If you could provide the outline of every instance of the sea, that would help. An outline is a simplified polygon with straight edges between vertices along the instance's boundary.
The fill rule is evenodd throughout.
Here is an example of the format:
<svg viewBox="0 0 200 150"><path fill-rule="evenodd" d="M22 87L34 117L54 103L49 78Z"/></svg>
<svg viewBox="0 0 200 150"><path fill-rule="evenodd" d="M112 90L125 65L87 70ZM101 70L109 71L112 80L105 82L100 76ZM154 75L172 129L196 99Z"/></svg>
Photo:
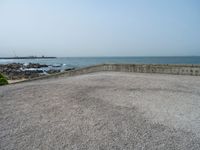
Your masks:
<svg viewBox="0 0 200 150"><path fill-rule="evenodd" d="M46 64L54 68L62 69L73 68L80 68L89 66L94 65L108 63L127 64L200 64L200 56L192 56L188 57L62 57L50 59L0 59L0 64L19 63L27 64L30 63L35 63Z"/></svg>

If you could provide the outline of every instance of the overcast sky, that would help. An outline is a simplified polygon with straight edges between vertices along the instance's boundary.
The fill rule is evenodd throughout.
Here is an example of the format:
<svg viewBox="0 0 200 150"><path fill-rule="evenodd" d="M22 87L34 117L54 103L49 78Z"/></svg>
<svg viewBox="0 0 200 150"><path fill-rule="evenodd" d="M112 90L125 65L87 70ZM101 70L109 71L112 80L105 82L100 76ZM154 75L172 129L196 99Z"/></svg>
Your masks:
<svg viewBox="0 0 200 150"><path fill-rule="evenodd" d="M39 56L43 55L48 56L136 56L186 56L191 55L195 56L200 55L200 0L0 0L0 56L15 56L13 55L24 56L35 55Z"/></svg>

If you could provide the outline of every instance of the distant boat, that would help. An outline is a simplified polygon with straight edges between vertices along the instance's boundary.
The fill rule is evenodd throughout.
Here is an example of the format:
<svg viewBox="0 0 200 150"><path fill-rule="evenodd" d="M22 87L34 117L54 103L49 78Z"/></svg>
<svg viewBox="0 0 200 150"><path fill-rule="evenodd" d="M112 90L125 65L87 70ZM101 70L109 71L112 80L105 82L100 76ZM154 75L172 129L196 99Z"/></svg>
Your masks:
<svg viewBox="0 0 200 150"><path fill-rule="evenodd" d="M46 56L39 57L33 56L29 56L27 57L0 57L0 59L54 59L57 57L44 57Z"/></svg>

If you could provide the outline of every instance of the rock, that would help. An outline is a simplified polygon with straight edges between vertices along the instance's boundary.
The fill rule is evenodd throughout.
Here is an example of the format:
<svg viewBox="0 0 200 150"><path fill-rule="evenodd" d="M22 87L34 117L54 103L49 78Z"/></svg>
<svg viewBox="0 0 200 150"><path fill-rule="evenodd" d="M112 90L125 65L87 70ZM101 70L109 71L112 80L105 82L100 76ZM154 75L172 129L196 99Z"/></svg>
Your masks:
<svg viewBox="0 0 200 150"><path fill-rule="evenodd" d="M8 79L13 80L15 80L25 78L29 78L27 79L37 77L42 75L43 71L43 70L36 69L32 69L30 68L35 68L48 67L47 65L35 64L29 63L31 64L25 65L18 63L13 63L11 64L6 64L0 65L0 73L2 73L8 77Z"/></svg>
<svg viewBox="0 0 200 150"><path fill-rule="evenodd" d="M19 63L13 63L11 64L1 64L0 67L0 71L3 72L9 70L9 71L13 70L17 70L21 68L22 68L23 65Z"/></svg>
<svg viewBox="0 0 200 150"><path fill-rule="evenodd" d="M27 68L39 68L48 67L48 65L44 64L38 64L40 63L33 64L35 63L29 63L29 64L24 67Z"/></svg>
<svg viewBox="0 0 200 150"><path fill-rule="evenodd" d="M20 70L13 70L9 72L7 72L6 76L7 74L8 79L15 80L19 79L24 78L24 73Z"/></svg>
<svg viewBox="0 0 200 150"><path fill-rule="evenodd" d="M46 72L49 74L58 73L62 70L60 70L51 69Z"/></svg>
<svg viewBox="0 0 200 150"><path fill-rule="evenodd" d="M75 70L75 68L68 68L66 69L64 70L66 71Z"/></svg>
<svg viewBox="0 0 200 150"><path fill-rule="evenodd" d="M39 77L41 75L36 71L24 71L24 78L32 78Z"/></svg>

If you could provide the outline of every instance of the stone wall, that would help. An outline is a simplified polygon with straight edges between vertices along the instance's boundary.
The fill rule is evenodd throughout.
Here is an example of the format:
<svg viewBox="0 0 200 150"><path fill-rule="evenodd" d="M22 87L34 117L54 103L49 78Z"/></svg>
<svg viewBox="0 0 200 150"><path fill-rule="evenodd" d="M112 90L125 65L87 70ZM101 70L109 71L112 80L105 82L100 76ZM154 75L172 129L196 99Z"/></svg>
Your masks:
<svg viewBox="0 0 200 150"><path fill-rule="evenodd" d="M169 74L185 75L189 75L200 76L200 65L165 65L159 64L155 65L151 64L105 64L104 66L104 70L107 71L112 71L129 72L147 73L152 73Z"/></svg>

